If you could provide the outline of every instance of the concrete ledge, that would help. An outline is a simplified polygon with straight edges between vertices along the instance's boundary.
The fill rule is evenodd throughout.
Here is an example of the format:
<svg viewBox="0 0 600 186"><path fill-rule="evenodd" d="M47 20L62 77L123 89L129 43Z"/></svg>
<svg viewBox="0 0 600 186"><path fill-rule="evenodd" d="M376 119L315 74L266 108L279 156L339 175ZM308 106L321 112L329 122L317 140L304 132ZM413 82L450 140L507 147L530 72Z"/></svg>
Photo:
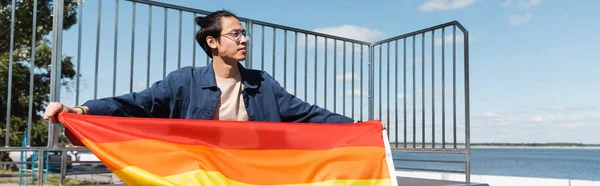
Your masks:
<svg viewBox="0 0 600 186"><path fill-rule="evenodd" d="M397 177L398 183L399 186L489 186L488 184L478 183L467 183L455 181L441 180L427 179L419 178L399 177Z"/></svg>
<svg viewBox="0 0 600 186"><path fill-rule="evenodd" d="M501 186L505 185L516 186L529 186L533 185L556 186L600 186L600 181L580 180L561 179L547 178L525 177L505 176L485 175L481 175L471 174L471 182L488 184L490 186ZM463 174L448 173L426 172L397 171L396 171L397 176L401 177L414 178L427 179L447 181L452 181L465 182L465 175Z"/></svg>

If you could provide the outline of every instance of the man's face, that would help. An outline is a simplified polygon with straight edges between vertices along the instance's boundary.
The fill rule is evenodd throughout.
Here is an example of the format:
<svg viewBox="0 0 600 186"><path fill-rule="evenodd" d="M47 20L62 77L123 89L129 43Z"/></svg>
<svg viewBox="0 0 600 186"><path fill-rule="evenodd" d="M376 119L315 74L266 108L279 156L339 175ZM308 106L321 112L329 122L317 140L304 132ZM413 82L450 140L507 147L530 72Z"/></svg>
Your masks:
<svg viewBox="0 0 600 186"><path fill-rule="evenodd" d="M248 40L245 36L245 31L241 24L239 20L233 17L222 17L221 19L222 29L220 38L221 38L217 48L220 56L226 61L242 61L246 59L246 45Z"/></svg>

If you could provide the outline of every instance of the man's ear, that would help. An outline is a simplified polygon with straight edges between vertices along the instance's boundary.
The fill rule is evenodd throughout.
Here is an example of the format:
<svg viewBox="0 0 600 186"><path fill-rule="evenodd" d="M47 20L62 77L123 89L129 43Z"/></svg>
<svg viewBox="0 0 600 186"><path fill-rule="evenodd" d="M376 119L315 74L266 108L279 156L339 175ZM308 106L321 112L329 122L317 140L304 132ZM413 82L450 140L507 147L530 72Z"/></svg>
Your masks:
<svg viewBox="0 0 600 186"><path fill-rule="evenodd" d="M217 41L218 43L217 39L211 36L207 36L206 39L206 41L209 47L213 49L216 49L218 44Z"/></svg>

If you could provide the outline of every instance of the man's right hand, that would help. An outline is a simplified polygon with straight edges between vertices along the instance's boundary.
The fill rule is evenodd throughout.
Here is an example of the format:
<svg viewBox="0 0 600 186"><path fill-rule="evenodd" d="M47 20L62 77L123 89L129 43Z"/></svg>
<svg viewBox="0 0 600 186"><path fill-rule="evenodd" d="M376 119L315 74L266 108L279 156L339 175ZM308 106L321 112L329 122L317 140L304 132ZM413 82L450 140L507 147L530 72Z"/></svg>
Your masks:
<svg viewBox="0 0 600 186"><path fill-rule="evenodd" d="M77 108L74 109L66 106L58 102L51 102L46 108L45 112L43 116L43 119L48 120L53 123L58 123L57 115L62 112L73 113L80 114L84 114L84 113L81 109ZM83 108L86 109L87 111L87 108Z"/></svg>

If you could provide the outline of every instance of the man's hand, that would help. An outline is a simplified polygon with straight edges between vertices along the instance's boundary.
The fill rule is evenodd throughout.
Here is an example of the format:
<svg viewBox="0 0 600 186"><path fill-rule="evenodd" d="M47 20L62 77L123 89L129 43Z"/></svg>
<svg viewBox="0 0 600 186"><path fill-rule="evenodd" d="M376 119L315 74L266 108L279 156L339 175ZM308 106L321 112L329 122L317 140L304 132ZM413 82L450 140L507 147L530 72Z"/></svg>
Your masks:
<svg viewBox="0 0 600 186"><path fill-rule="evenodd" d="M48 120L53 123L58 123L57 115L62 112L72 113L81 114L88 113L89 109L86 107L71 108L64 105L58 102L51 102L46 108L45 112L43 116L43 119ZM84 110L81 109L86 109Z"/></svg>

